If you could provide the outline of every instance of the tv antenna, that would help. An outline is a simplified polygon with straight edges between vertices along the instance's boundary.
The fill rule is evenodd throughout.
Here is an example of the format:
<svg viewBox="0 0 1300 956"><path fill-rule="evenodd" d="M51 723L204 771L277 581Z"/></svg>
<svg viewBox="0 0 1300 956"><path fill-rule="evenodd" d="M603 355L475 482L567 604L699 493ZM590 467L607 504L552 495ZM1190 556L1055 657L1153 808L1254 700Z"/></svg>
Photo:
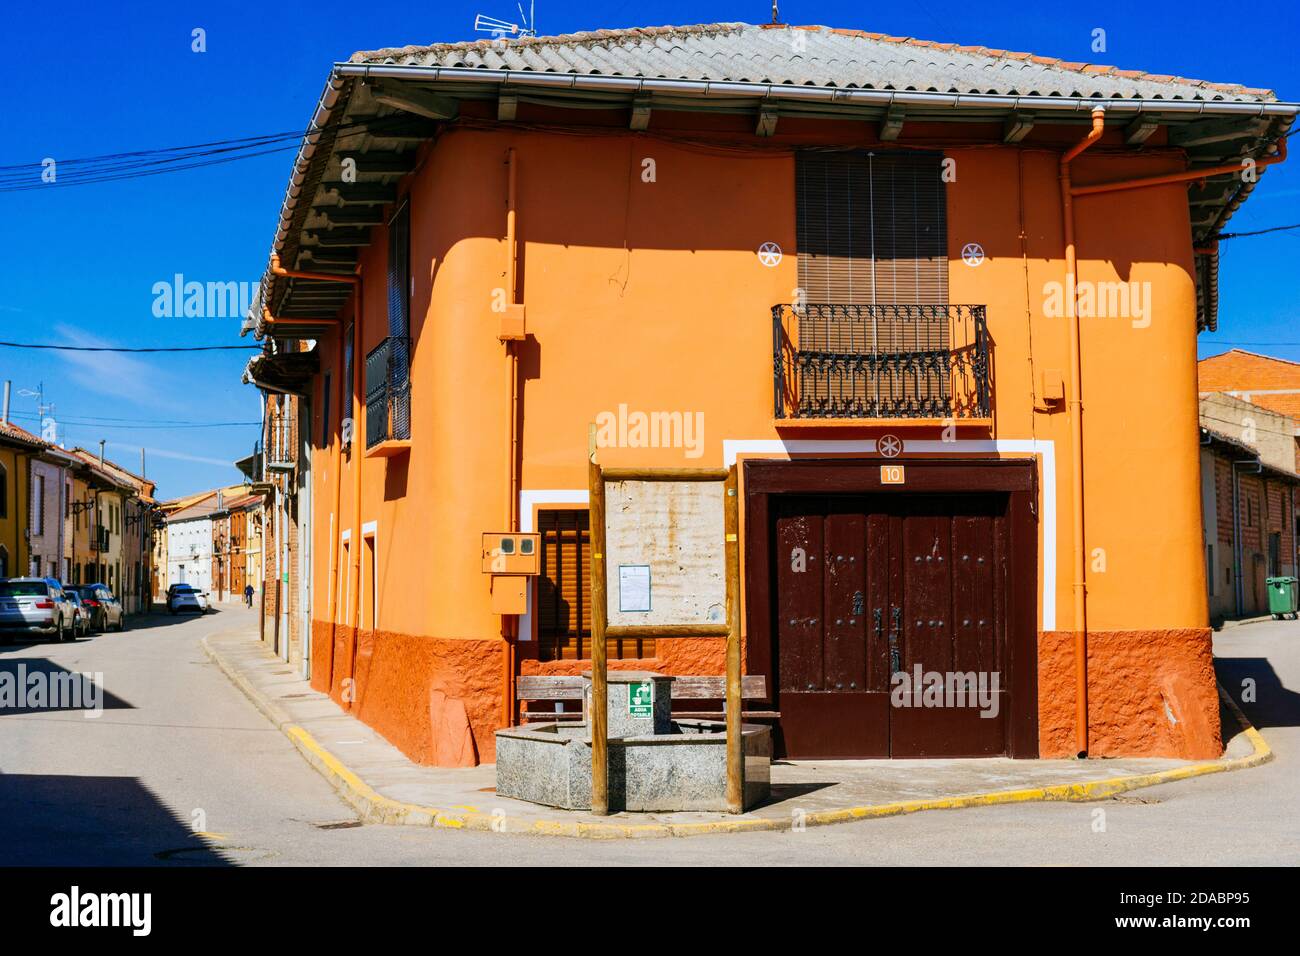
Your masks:
<svg viewBox="0 0 1300 956"><path fill-rule="evenodd" d="M535 0L530 0L529 10L526 14L521 2L517 2L520 23L513 23L482 14L476 15L474 26L475 31L489 33L496 39L512 37L536 36L535 11Z"/></svg>

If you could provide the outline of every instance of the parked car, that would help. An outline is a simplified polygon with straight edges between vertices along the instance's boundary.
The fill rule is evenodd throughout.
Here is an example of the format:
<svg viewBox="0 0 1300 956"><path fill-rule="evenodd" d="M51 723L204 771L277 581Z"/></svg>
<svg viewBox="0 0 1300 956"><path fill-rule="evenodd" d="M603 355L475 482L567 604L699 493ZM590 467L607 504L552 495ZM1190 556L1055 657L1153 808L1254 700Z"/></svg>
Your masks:
<svg viewBox="0 0 1300 956"><path fill-rule="evenodd" d="M98 583L77 586L83 605L90 609L91 617L91 627L103 633L111 626L122 632L126 629L126 619L124 610L120 602L106 585Z"/></svg>
<svg viewBox="0 0 1300 956"><path fill-rule="evenodd" d="M20 577L0 580L0 634L7 643L15 633L30 633L53 634L61 641L72 639L75 609L67 598L60 582L54 578Z"/></svg>
<svg viewBox="0 0 1300 956"><path fill-rule="evenodd" d="M90 610L83 603L80 595L75 588L65 588L64 593L74 609L74 636L88 636L90 632Z"/></svg>
<svg viewBox="0 0 1300 956"><path fill-rule="evenodd" d="M201 614L206 614L208 609L208 594L190 585L182 584L169 586L168 593L168 611L172 614L176 614L182 611L195 611Z"/></svg>

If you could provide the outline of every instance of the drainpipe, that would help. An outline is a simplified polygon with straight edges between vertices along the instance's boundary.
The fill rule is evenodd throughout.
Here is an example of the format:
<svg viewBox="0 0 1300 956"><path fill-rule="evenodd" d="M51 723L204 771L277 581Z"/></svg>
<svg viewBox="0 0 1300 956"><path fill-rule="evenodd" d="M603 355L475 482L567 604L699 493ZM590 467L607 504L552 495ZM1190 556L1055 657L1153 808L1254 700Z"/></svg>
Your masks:
<svg viewBox="0 0 1300 956"><path fill-rule="evenodd" d="M1083 196L1200 180L1222 175L1240 174L1244 168L1238 161L1237 163L1184 171L1180 172L1073 188L1072 195ZM1279 137L1276 143L1277 152L1273 155L1264 157L1255 161L1255 168L1259 169L1285 162L1287 155L1287 137Z"/></svg>
<svg viewBox="0 0 1300 956"><path fill-rule="evenodd" d="M1072 475L1072 507L1074 546L1073 564L1074 568L1073 592L1075 653L1076 719L1075 737L1077 757L1086 757L1088 747L1086 572L1086 547L1084 537L1082 404L1080 330L1077 302L1077 267L1070 167L1071 162L1100 138L1104 130L1104 109L1097 107L1092 112L1092 125L1088 134L1060 158L1059 177L1063 217L1069 332L1070 376L1068 405L1071 429Z"/></svg>
<svg viewBox="0 0 1300 956"><path fill-rule="evenodd" d="M507 471L505 516L507 531L514 532L518 530L518 478L517 467L518 445L518 358L513 340L504 340L508 380L508 410L509 432L507 443ZM515 148L507 149L506 159L508 174L506 232L507 262L507 292L509 305L518 303L517 267L518 263L517 220L517 162ZM514 678L518 621L518 615L502 615L501 628L503 642L503 695L502 712L504 727L514 726Z"/></svg>
<svg viewBox="0 0 1300 956"><path fill-rule="evenodd" d="M341 588L339 580L339 566L341 546L341 497L342 435L334 442L331 471L334 489L331 529L331 554L327 592L329 596L328 615L330 630L326 676L326 694L332 689L337 621L337 607ZM343 407L343 397L347 390L339 374L337 384L337 401L332 403L341 415ZM337 369L342 369L344 345L342 333L337 336Z"/></svg>

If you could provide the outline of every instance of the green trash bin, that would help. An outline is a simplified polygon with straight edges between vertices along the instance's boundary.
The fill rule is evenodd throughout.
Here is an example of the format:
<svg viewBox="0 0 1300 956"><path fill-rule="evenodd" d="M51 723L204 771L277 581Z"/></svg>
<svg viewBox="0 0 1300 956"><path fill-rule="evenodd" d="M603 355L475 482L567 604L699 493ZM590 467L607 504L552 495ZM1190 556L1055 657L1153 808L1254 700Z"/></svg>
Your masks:
<svg viewBox="0 0 1300 956"><path fill-rule="evenodd" d="M1300 579L1294 576L1267 577L1266 584L1268 593L1269 609L1274 619L1280 620L1287 616L1296 619L1300 606Z"/></svg>

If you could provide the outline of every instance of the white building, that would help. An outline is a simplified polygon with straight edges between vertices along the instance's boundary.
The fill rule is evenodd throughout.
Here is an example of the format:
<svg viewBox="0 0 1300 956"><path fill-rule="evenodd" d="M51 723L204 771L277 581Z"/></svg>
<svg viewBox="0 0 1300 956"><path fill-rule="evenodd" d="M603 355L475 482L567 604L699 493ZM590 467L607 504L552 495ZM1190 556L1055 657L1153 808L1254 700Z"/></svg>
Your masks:
<svg viewBox="0 0 1300 956"><path fill-rule="evenodd" d="M206 593L212 586L212 552L213 522L211 516L220 506L218 492L213 494L167 517L167 583L172 584L186 583Z"/></svg>

